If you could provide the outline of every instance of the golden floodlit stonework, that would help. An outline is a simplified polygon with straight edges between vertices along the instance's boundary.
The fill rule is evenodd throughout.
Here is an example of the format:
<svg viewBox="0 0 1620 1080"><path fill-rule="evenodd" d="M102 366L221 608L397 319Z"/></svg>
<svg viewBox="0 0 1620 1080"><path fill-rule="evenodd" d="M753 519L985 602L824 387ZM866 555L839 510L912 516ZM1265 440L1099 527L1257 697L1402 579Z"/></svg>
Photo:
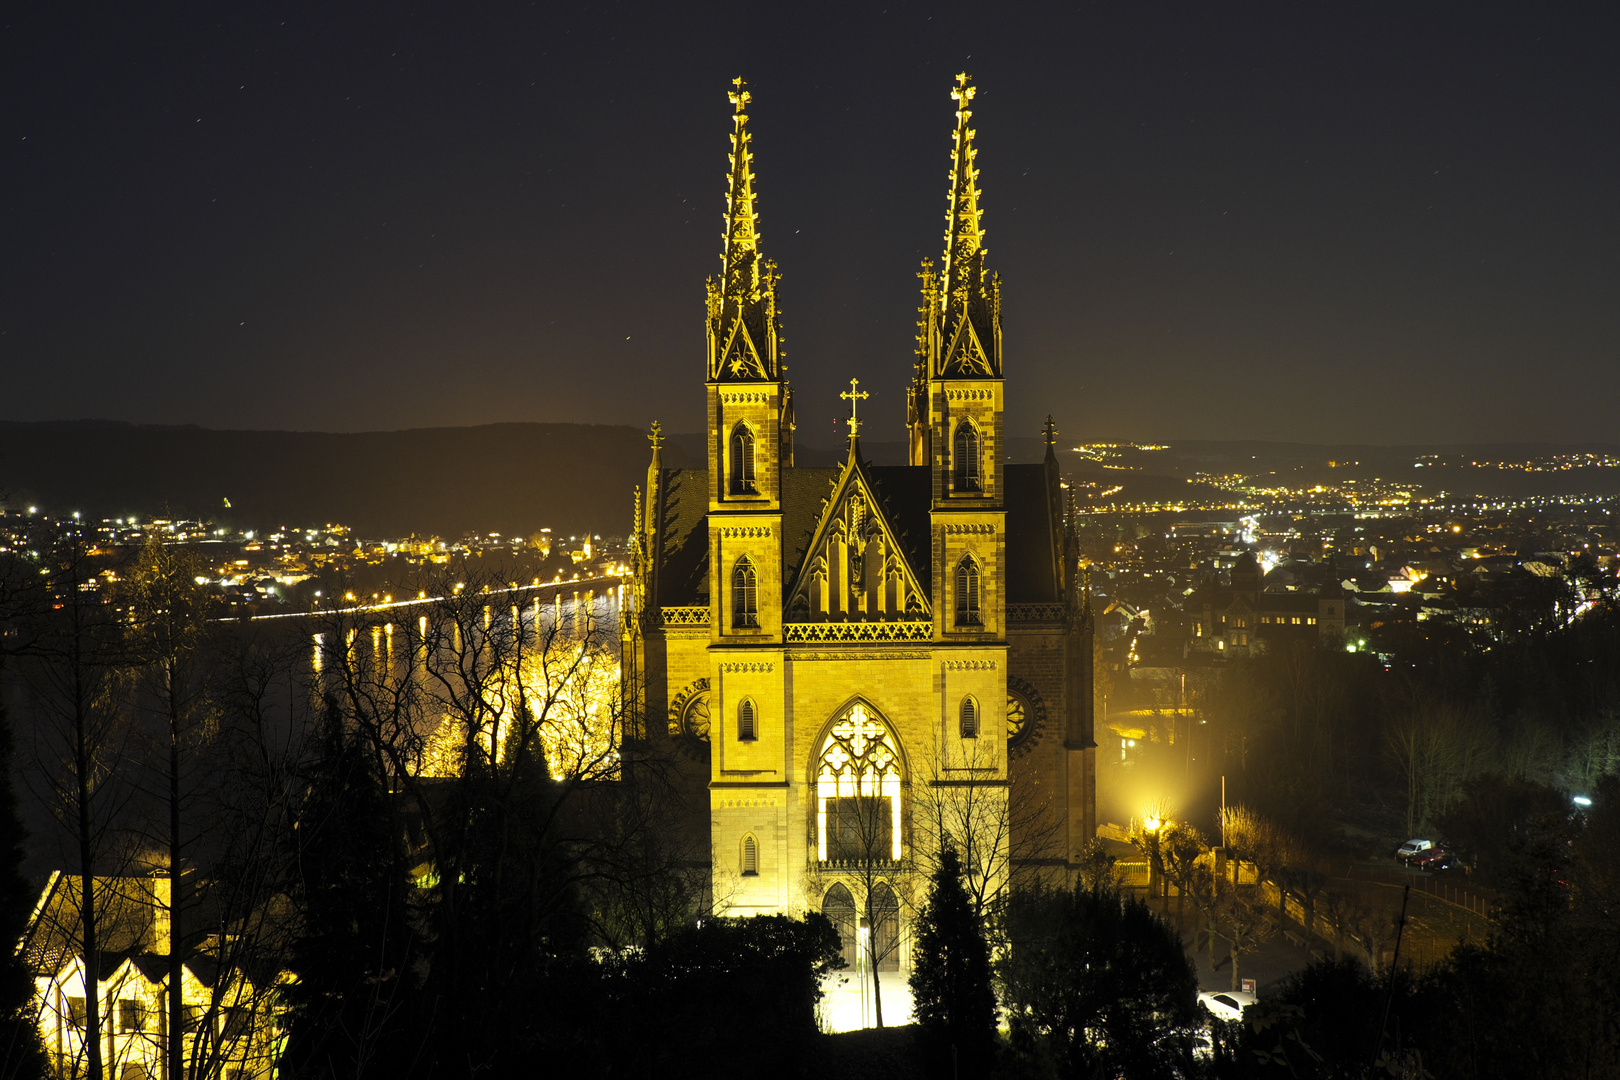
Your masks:
<svg viewBox="0 0 1620 1080"><path fill-rule="evenodd" d="M762 255L747 88L735 81L721 274L707 283L706 469L666 469L656 424L646 486L637 492L634 541L635 584L624 622L624 681L644 716L669 718L644 727L650 755L674 762L691 810L681 827L708 852L714 909L735 914L822 911L881 969L909 968L909 924L923 879L944 843L964 854L965 871L996 887L1024 874L1065 881L1095 830L1092 621L1048 423L1043 463L1007 464L999 278L987 270L968 78L957 78L945 250L937 266L925 260L908 415L909 465L876 466L862 458L856 409L866 396L851 379L848 447L839 468L795 467L793 398L783 362L777 267ZM665 740L687 752L657 755Z"/></svg>

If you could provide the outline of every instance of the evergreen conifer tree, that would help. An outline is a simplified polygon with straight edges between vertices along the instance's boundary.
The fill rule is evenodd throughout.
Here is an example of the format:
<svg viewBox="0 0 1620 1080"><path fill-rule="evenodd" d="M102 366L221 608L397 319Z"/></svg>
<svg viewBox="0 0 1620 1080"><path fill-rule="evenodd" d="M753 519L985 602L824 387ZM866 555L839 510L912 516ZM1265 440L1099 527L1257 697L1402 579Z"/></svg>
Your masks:
<svg viewBox="0 0 1620 1080"><path fill-rule="evenodd" d="M299 980L290 990L289 1037L283 1063L286 1074L297 1077L407 1076L421 1039L413 1034L409 1004L413 996L412 963L415 944L408 905L411 886L405 861L404 836L373 754L345 725L338 706L328 701L320 747L296 830L304 930L293 948L293 969Z"/></svg>
<svg viewBox="0 0 1620 1080"><path fill-rule="evenodd" d="M24 1080L45 1075L45 1060L37 1035L32 1006L34 985L24 959L13 946L23 935L32 912L35 896L21 870L25 855L24 832L19 816L12 778L12 740L9 721L0 702L0 1080Z"/></svg>
<svg viewBox="0 0 1620 1080"><path fill-rule="evenodd" d="M962 882L959 858L954 850L946 846L933 875L927 900L917 923L913 971L910 979L916 1019L945 1067L954 1059L957 1076L981 1076L994 1056L996 1000L992 987L989 952L985 937Z"/></svg>

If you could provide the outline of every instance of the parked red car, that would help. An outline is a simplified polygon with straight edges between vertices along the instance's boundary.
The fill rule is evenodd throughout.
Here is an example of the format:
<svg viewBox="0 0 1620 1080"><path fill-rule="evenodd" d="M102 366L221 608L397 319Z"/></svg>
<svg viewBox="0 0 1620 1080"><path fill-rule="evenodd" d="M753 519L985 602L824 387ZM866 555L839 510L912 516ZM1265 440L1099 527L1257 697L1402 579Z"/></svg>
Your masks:
<svg viewBox="0 0 1620 1080"><path fill-rule="evenodd" d="M1436 846L1419 854L1409 861L1409 865L1423 870L1436 871L1448 868L1457 864L1456 855L1442 846Z"/></svg>

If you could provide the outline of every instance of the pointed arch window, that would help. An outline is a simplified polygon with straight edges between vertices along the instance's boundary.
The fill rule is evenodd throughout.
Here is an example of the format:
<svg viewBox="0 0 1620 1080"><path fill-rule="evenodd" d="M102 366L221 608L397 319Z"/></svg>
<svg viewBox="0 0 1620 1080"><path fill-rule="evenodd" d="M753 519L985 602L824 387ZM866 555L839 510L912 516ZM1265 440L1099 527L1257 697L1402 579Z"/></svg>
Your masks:
<svg viewBox="0 0 1620 1080"><path fill-rule="evenodd" d="M751 698L745 698L738 707L738 739L742 741L753 741L757 738L756 717L756 707Z"/></svg>
<svg viewBox="0 0 1620 1080"><path fill-rule="evenodd" d="M980 570L972 556L964 556L957 566L956 573L955 622L956 626L982 626L981 609L981 585Z"/></svg>
<svg viewBox="0 0 1620 1080"><path fill-rule="evenodd" d="M973 697L967 696L962 700L959 715L959 734L962 739L973 739L977 737L979 728L979 706Z"/></svg>
<svg viewBox="0 0 1620 1080"><path fill-rule="evenodd" d="M758 854L757 843L753 835L747 835L743 838L741 856L741 873L745 876L753 876L758 874Z"/></svg>
<svg viewBox="0 0 1620 1080"><path fill-rule="evenodd" d="M969 420L964 419L957 426L953 442L953 490L960 492L977 492L981 491L979 435Z"/></svg>
<svg viewBox="0 0 1620 1080"><path fill-rule="evenodd" d="M730 443L731 485L731 494L756 494L758 490L755 467L755 435L746 424L739 422L733 430Z"/></svg>
<svg viewBox="0 0 1620 1080"><path fill-rule="evenodd" d="M817 857L820 862L837 866L878 866L898 864L902 856L901 801L902 765L895 739L889 728L858 701L832 726L817 758L816 790L817 808Z"/></svg>
<svg viewBox="0 0 1620 1080"><path fill-rule="evenodd" d="M757 575L754 565L746 556L738 560L732 576L733 624L734 628L752 628L759 627Z"/></svg>

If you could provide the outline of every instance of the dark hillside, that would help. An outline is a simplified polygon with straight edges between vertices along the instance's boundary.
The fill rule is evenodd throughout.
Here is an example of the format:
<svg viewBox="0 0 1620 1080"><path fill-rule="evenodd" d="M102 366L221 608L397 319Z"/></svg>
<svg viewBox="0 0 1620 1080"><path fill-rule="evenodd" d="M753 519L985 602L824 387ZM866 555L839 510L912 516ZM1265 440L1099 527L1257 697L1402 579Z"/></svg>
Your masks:
<svg viewBox="0 0 1620 1080"><path fill-rule="evenodd" d="M245 527L341 522L368 536L459 535L468 530L522 535L546 526L565 534L584 532L621 536L630 529L632 488L644 483L649 451L645 432L626 426L506 423L471 427L352 433L216 430L192 426L153 426L103 422L0 423L0 493L12 509L34 502L54 515L80 510L93 517L156 513L166 505L175 516L208 518ZM692 464L680 447L666 447L666 462L673 467Z"/></svg>

